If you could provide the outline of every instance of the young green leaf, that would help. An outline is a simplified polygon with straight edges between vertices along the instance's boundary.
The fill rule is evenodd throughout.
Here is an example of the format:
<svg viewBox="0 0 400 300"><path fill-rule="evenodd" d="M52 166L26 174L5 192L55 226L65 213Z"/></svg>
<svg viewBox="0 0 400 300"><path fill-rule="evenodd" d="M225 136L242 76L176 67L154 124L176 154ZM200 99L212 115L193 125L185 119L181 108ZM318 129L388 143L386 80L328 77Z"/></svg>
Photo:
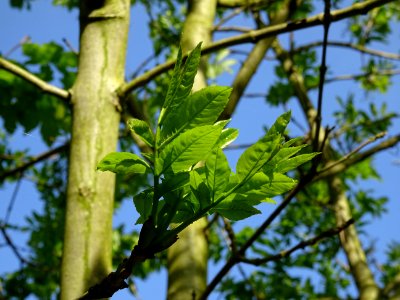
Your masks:
<svg viewBox="0 0 400 300"><path fill-rule="evenodd" d="M283 135L285 130L287 126L290 121L291 115L291 111L289 111L284 113L280 116L277 119L270 129L269 128L268 134L272 135L273 134L278 134L276 133Z"/></svg>
<svg viewBox="0 0 400 300"><path fill-rule="evenodd" d="M211 125L216 121L228 102L230 93L232 89L228 87L210 86L191 94L188 98L182 100L180 105L166 117L163 126L163 130L162 132L164 137L169 135L172 133L176 136L182 132L195 127L205 125Z"/></svg>
<svg viewBox="0 0 400 300"><path fill-rule="evenodd" d="M170 113L180 105L184 99L188 97L192 89L193 84L195 76L197 73L197 69L200 62L201 52L201 42L197 46L189 55L182 70L181 71L182 55L180 50L177 60L177 64L175 66L174 73L170 83L164 103L163 108L160 113L159 121L159 125L163 125L166 117Z"/></svg>
<svg viewBox="0 0 400 300"><path fill-rule="evenodd" d="M221 133L221 128L210 125L206 125L189 130L180 135L163 149L156 159L156 169L155 171L156 175L162 174L166 171L171 168L174 173L185 171L188 171L190 167L201 160L205 159L207 154L211 151Z"/></svg>
<svg viewBox="0 0 400 300"><path fill-rule="evenodd" d="M292 189L296 185L297 181L285 175L278 173L274 173L271 177L261 172L258 172L241 187L236 191L238 194L247 195L251 198L251 197L256 198L263 201L276 196L284 193ZM255 197L259 195L261 197Z"/></svg>
<svg viewBox="0 0 400 300"><path fill-rule="evenodd" d="M320 154L319 152L314 152L316 153L303 154L290 158L286 160L282 160L278 163L275 171L278 172L283 173L287 172L296 168L302 164L311 160L316 156Z"/></svg>
<svg viewBox="0 0 400 300"><path fill-rule="evenodd" d="M143 159L136 155L132 153L126 152L113 152L106 155L97 165L97 169L101 171L109 171L120 174L124 174L143 173L147 172L150 167Z"/></svg>
<svg viewBox="0 0 400 300"><path fill-rule="evenodd" d="M207 158L205 165L205 169L207 182L209 188L211 192L211 202L218 198L218 196L222 194L229 182L229 178L231 173L231 170L225 155L220 147L216 147L210 154Z"/></svg>
<svg viewBox="0 0 400 300"><path fill-rule="evenodd" d="M153 148L154 146L154 136L152 131L151 130L149 125L145 121L133 118L128 121L128 125L131 130L141 138L143 142L144 142L149 146Z"/></svg>
<svg viewBox="0 0 400 300"><path fill-rule="evenodd" d="M285 143L271 160L267 162L263 168L263 172L267 174L267 175L272 174L275 172L280 172L276 170L279 164L286 161L305 147L307 147L307 145L303 145L295 147L284 147L288 144L286 143Z"/></svg>
<svg viewBox="0 0 400 300"><path fill-rule="evenodd" d="M216 144L221 148L223 149L224 148L233 142L238 136L239 132L237 129L231 128L227 128L223 129L221 134Z"/></svg>
<svg viewBox="0 0 400 300"><path fill-rule="evenodd" d="M268 134L246 150L240 157L237 163L236 169L238 178L242 181L246 181L259 171L268 161L271 157L276 148L280 142L281 136L276 134L272 135Z"/></svg>

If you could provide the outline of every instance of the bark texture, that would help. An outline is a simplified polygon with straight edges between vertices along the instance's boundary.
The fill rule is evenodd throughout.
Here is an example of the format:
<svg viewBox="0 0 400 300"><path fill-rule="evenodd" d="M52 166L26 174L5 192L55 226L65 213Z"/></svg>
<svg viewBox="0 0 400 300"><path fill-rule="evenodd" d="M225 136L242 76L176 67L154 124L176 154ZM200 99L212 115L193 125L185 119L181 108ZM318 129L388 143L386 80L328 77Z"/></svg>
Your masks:
<svg viewBox="0 0 400 300"><path fill-rule="evenodd" d="M111 269L111 244L112 220L115 180L114 175L108 172L102 173L96 171L96 165L106 154L116 150L120 117L118 100L114 91L124 81L124 71L129 20L130 0L107 0L105 1L81 1L80 14L80 39L79 68L77 78L72 90L72 96L73 116L67 197L66 220L62 266L61 285L61 299L69 300L77 298L89 287L107 275Z"/></svg>
<svg viewBox="0 0 400 300"><path fill-rule="evenodd" d="M204 290L207 284L207 275L208 245L204 231L208 221L204 218L194 223L179 234L179 239L173 246L168 249L168 299L173 300L185 300L196 299ZM181 42L183 52L191 50L201 41L204 45L209 44L211 40L211 34L216 8L216 0L195 0L189 2L189 7L187 17L184 25ZM206 86L206 57L203 57L200 68L196 76L193 88L193 92Z"/></svg>
<svg viewBox="0 0 400 300"><path fill-rule="evenodd" d="M340 233L339 236L341 244L346 254L347 260L352 274L359 292L359 300L377 300L379 297L379 289L367 262L366 256L359 239L357 231L354 225L352 225ZM338 176L329 179L328 184L331 196L330 199L333 203L337 226L341 226L352 217L352 215L349 204L342 181Z"/></svg>

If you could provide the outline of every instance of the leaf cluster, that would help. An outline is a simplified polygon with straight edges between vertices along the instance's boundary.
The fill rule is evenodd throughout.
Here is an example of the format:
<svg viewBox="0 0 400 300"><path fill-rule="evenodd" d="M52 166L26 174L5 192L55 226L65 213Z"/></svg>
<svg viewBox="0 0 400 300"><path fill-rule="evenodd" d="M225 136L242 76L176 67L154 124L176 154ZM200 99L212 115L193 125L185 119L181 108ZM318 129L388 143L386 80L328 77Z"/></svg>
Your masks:
<svg viewBox="0 0 400 300"><path fill-rule="evenodd" d="M217 213L231 220L240 220L261 212L254 207L263 202L273 202L272 198L288 191L294 187L296 181L283 174L314 158L317 153L308 153L298 154L306 146L298 145L299 139L285 141L283 136L290 119L290 112L281 115L262 138L243 153L236 164L236 174L232 170L222 149L237 137L238 130L225 127L230 120L217 121L228 102L231 89L227 87L213 86L191 93L194 80L200 60L200 43L190 54L185 62L181 59L183 54L179 51L177 60L162 107L160 111L156 128L152 128L147 122L137 119L132 119L127 123L132 132L138 136L152 149L152 153L142 153L142 157L130 152L120 152L110 153L99 162L98 169L102 171L111 171L118 174L149 174L153 179L153 186L143 190L132 199L140 216L136 223L144 223L139 238L139 246L150 249L153 253L159 252L174 243L179 232L198 219L212 213Z"/></svg>

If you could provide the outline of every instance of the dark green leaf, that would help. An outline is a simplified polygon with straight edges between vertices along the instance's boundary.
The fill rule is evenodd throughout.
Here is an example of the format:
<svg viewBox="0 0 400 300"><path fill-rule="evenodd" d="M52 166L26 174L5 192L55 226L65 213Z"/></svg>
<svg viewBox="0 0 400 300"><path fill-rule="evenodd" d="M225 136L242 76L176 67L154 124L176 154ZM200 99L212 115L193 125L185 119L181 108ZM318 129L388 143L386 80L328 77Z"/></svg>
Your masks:
<svg viewBox="0 0 400 300"><path fill-rule="evenodd" d="M190 174L190 185L192 193L192 201L196 201L199 203L200 209L202 209L209 206L211 202L210 195L210 191L207 186L205 182L203 179L196 170L193 170Z"/></svg>
<svg viewBox="0 0 400 300"><path fill-rule="evenodd" d="M138 212L140 216L136 222L135 224L142 224L147 220L151 213L152 207L153 193L153 189L151 188L145 190L133 197L133 201L137 212Z"/></svg>

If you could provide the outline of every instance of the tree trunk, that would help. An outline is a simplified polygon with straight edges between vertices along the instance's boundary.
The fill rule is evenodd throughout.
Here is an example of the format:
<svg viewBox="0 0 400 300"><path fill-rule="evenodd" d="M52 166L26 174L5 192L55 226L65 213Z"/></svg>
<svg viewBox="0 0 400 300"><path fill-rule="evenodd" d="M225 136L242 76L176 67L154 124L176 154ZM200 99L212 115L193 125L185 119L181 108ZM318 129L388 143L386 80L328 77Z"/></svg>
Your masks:
<svg viewBox="0 0 400 300"><path fill-rule="evenodd" d="M61 299L69 300L77 298L89 287L107 275L111 269L111 242L113 205L115 181L114 175L108 172L102 173L96 171L96 164L108 153L116 150L120 117L118 109L118 100L114 91L123 82L129 21L130 0L107 0L105 1L81 1L80 14L80 41L79 68L77 78L72 90L72 98L73 114L71 148L70 152L67 197L66 219L61 280Z"/></svg>
<svg viewBox="0 0 400 300"><path fill-rule="evenodd" d="M204 290L207 284L207 275L208 245L204 231L208 221L204 218L194 223L179 234L179 239L173 246L168 249L168 299L173 300L186 300L194 299L200 295ZM186 21L184 25L181 44L183 52L191 50L201 41L205 45L211 41L211 34L216 8L216 0L194 0L189 2L189 7ZM205 87L207 83L205 74L206 62L204 57L194 82L193 91L198 90Z"/></svg>
<svg viewBox="0 0 400 300"><path fill-rule="evenodd" d="M345 252L350 268L352 274L358 289L360 300L377 300L379 295L379 289L376 283L373 275L367 263L366 256L358 236L357 230L353 224L339 234L341 244ZM335 213L337 226L341 226L352 217L352 215L347 197L346 196L342 181L338 176L328 179L328 184Z"/></svg>

